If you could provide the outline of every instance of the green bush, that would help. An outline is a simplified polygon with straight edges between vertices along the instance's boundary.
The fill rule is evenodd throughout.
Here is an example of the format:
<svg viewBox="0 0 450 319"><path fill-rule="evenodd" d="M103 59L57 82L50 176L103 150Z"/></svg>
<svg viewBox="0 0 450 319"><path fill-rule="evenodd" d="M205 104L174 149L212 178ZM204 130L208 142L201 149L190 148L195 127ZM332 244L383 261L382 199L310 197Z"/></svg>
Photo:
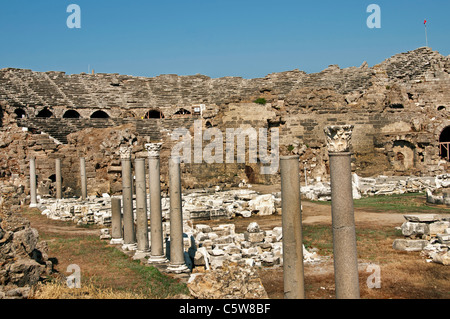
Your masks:
<svg viewBox="0 0 450 319"><path fill-rule="evenodd" d="M255 100L254 103L258 104L265 105L267 102L265 98L259 98Z"/></svg>

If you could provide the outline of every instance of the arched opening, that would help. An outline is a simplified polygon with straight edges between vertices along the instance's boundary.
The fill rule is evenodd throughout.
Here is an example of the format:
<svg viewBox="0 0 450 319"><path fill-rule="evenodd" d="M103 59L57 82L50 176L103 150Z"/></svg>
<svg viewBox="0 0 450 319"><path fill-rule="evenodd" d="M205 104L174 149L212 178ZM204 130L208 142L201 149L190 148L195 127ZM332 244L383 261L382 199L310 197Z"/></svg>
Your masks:
<svg viewBox="0 0 450 319"><path fill-rule="evenodd" d="M446 110L446 107L444 106L440 106L436 109L439 111L443 111Z"/></svg>
<svg viewBox="0 0 450 319"><path fill-rule="evenodd" d="M16 109L15 109L14 113L16 114L16 118L24 118L26 117L26 113L25 110L21 109L23 108L18 108Z"/></svg>
<svg viewBox="0 0 450 319"><path fill-rule="evenodd" d="M163 113L161 111L157 110L150 110L145 114L144 119L163 119L164 117Z"/></svg>
<svg viewBox="0 0 450 319"><path fill-rule="evenodd" d="M53 114L50 110L49 111L47 107L46 107L40 111L36 116L36 117L41 118L49 118L53 116Z"/></svg>
<svg viewBox="0 0 450 319"><path fill-rule="evenodd" d="M109 115L105 112L100 110L95 112L91 115L91 117L89 118L94 119L108 119L109 117Z"/></svg>
<svg viewBox="0 0 450 319"><path fill-rule="evenodd" d="M254 171L252 167L248 166L245 166L245 173L248 179L248 183L252 184L256 183L256 176Z"/></svg>
<svg viewBox="0 0 450 319"><path fill-rule="evenodd" d="M191 112L183 108L179 110L175 113L173 114L176 115L191 115Z"/></svg>
<svg viewBox="0 0 450 319"><path fill-rule="evenodd" d="M440 154L441 158L445 159L448 161L450 161L450 126L447 126L442 132L440 136L439 142L440 150Z"/></svg>
<svg viewBox="0 0 450 319"><path fill-rule="evenodd" d="M403 140L398 140L393 143L393 153L392 165L396 171L404 171L413 168L415 165L415 146L411 143L407 141Z"/></svg>
<svg viewBox="0 0 450 319"><path fill-rule="evenodd" d="M211 122L210 121L206 121L205 126L207 128L212 128L213 126Z"/></svg>
<svg viewBox="0 0 450 319"><path fill-rule="evenodd" d="M73 110L69 110L64 113L63 118L72 119L77 119L81 117L79 113L77 111Z"/></svg>

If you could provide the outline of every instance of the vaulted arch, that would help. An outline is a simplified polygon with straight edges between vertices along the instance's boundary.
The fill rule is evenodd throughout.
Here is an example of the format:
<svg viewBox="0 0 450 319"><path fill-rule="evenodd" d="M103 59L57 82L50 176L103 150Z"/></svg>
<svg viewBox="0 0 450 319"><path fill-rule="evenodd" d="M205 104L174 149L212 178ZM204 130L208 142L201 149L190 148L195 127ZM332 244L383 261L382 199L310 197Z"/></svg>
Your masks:
<svg viewBox="0 0 450 319"><path fill-rule="evenodd" d="M439 139L440 153L441 158L445 159L450 162L450 126L446 126L443 130L440 135Z"/></svg>
<svg viewBox="0 0 450 319"><path fill-rule="evenodd" d="M144 115L144 119L163 119L164 117L164 115L161 111L157 110L150 110Z"/></svg>
<svg viewBox="0 0 450 319"><path fill-rule="evenodd" d="M77 111L73 110L69 110L64 113L63 118L73 119L77 119L81 117L81 116Z"/></svg>
<svg viewBox="0 0 450 319"><path fill-rule="evenodd" d="M92 119L106 119L111 117L105 112L101 110L99 110L95 112L89 117Z"/></svg>
<svg viewBox="0 0 450 319"><path fill-rule="evenodd" d="M53 116L53 113L46 107L40 111L36 116L36 117L41 118L49 118Z"/></svg>

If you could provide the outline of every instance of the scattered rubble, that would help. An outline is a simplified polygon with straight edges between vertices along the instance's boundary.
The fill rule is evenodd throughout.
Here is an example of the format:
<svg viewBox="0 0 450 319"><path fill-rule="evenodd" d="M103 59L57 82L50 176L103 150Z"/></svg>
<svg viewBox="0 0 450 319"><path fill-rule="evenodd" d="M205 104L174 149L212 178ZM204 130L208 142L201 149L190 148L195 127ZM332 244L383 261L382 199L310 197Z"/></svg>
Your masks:
<svg viewBox="0 0 450 319"><path fill-rule="evenodd" d="M4 205L0 213L0 262L1 266L0 275L0 299L21 299L28 298L32 286L38 282L45 275L52 273L52 262L48 260L48 248L47 243L39 240L39 235L36 229L31 228L28 220L20 216L18 212L11 209L11 202L7 202L8 205Z"/></svg>
<svg viewBox="0 0 450 319"><path fill-rule="evenodd" d="M396 239L393 244L393 249L404 251L421 251L423 255L427 257L427 261L439 263L445 265L450 265L450 216L445 217L432 214L423 214L419 215L404 215L406 221L400 228L405 238L403 239Z"/></svg>

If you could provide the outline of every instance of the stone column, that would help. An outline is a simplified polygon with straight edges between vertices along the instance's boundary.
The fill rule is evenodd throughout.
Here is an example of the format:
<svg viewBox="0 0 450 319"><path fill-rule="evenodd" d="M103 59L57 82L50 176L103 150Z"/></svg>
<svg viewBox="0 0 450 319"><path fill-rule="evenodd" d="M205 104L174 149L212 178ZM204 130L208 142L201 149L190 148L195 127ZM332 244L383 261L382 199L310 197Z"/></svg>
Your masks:
<svg viewBox="0 0 450 319"><path fill-rule="evenodd" d="M30 207L37 207L37 188L36 169L36 161L34 157L30 159L30 198L31 196L30 203Z"/></svg>
<svg viewBox="0 0 450 319"><path fill-rule="evenodd" d="M180 157L169 157L169 183L170 205L170 263L167 269L168 271L178 273L190 271L186 265L184 257L183 232L182 203L182 200L180 166Z"/></svg>
<svg viewBox="0 0 450 319"><path fill-rule="evenodd" d="M124 243L123 238L122 217L121 208L121 200L120 198L116 198L112 197L111 200L112 225L111 238L110 244L114 245L118 244L122 244Z"/></svg>
<svg viewBox="0 0 450 319"><path fill-rule="evenodd" d="M81 194L82 200L86 200L87 198L87 182L86 169L85 158L81 157L83 158L80 158L80 169L81 187Z"/></svg>
<svg viewBox="0 0 450 319"><path fill-rule="evenodd" d="M61 164L61 159L57 158L55 161L56 175L56 199L62 199L62 183Z"/></svg>
<svg viewBox="0 0 450 319"><path fill-rule="evenodd" d="M131 147L121 147L120 152L122 168L122 194L123 216L124 240L124 244L122 248L125 250L133 250L137 249L135 229L134 225L133 202L133 186L131 160L131 154L132 150Z"/></svg>
<svg viewBox="0 0 450 319"><path fill-rule="evenodd" d="M137 245L137 249L136 253L132 259L141 259L148 256L150 254L148 234L148 224L147 201L146 174L145 164L145 159L135 159L136 190L136 220L137 224L136 229Z"/></svg>
<svg viewBox="0 0 450 319"><path fill-rule="evenodd" d="M151 237L151 255L148 261L150 263L164 263L168 261L164 253L163 231L162 222L161 194L160 175L160 151L163 143L151 143L145 145L149 159L149 180L150 202L150 215Z"/></svg>
<svg viewBox="0 0 450 319"><path fill-rule="evenodd" d="M280 158L281 184L282 214L283 250L283 266L284 288L284 295L285 299L305 299L304 282L303 247L300 188L299 156L286 156Z"/></svg>
<svg viewBox="0 0 450 319"><path fill-rule="evenodd" d="M330 165L332 212L333 246L335 278L336 294L337 299L360 299L358 269L357 250L352 190L351 159L350 144L353 128L352 124L343 126L332 126L325 128Z"/></svg>

